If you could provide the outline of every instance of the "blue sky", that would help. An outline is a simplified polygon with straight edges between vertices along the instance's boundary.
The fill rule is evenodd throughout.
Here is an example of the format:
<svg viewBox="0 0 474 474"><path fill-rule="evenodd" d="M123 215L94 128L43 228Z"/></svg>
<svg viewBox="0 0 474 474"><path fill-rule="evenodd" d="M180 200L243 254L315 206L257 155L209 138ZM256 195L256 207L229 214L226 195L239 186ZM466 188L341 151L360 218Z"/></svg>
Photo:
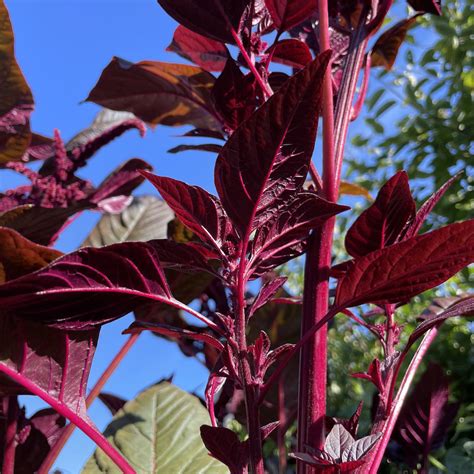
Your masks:
<svg viewBox="0 0 474 474"><path fill-rule="evenodd" d="M153 60L181 62L175 54L165 52L176 26L153 0L6 0L15 32L17 59L34 93L36 107L31 124L36 132L51 136L55 128L59 129L64 139L69 139L92 121L99 108L91 103L80 104L94 85L103 69L113 56L120 56L130 61ZM97 183L122 162L133 157L140 157L153 165L157 173L171 176L213 190L212 175L213 155L199 152L168 155L166 150L180 143L180 130L157 126L155 131L148 131L146 139L141 139L135 131L130 132L106 147L96 155L82 174ZM173 374L175 383L185 389L202 391L205 385L207 372L198 362L184 357L174 345L145 333L106 386L105 390L130 399L141 389L163 377ZM124 336L119 335L132 321L129 316L103 328L90 379L92 385L124 342ZM94 448L93 444L77 429L55 465L65 473L78 473ZM81 243L99 217L96 213L85 213L71 225L57 243L62 251L72 251ZM90 408L90 415L100 429L104 429L111 416L99 401ZM3 173L0 177L0 188L12 187L17 181L11 173ZM31 397L23 397L30 413L42 404ZM150 185L144 184L138 193L156 193Z"/></svg>

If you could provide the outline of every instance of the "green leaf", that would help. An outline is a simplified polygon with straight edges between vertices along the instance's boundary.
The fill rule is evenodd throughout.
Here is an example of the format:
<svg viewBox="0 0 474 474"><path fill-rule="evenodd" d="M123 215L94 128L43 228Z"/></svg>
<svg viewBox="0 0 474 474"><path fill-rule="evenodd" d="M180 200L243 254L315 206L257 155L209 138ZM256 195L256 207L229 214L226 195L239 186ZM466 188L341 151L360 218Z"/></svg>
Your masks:
<svg viewBox="0 0 474 474"><path fill-rule="evenodd" d="M117 243L129 241L145 241L166 238L168 223L173 219L174 214L166 203L162 200L153 196L142 196L135 197L131 204L121 214L105 214L100 220L81 246L100 247Z"/></svg>
<svg viewBox="0 0 474 474"><path fill-rule="evenodd" d="M162 382L142 392L134 399L125 404L116 414L104 433L111 444L116 447L129 462L138 474L170 473L175 474L220 474L228 473L228 469L221 463L209 456L200 436L200 425L211 424L206 410L197 398L167 382ZM82 474L106 473L111 474L119 474L120 470L114 464L101 450L96 450L83 469Z"/></svg>

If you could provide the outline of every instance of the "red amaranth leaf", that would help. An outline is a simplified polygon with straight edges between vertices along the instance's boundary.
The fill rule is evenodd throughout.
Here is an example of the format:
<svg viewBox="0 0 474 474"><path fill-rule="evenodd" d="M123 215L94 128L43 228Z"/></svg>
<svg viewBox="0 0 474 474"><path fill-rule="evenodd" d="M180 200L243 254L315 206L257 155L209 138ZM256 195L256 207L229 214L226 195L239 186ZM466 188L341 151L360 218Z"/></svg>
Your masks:
<svg viewBox="0 0 474 474"><path fill-rule="evenodd" d="M113 110L131 112L142 120L153 125L159 124L171 126L178 126L190 124L198 128L205 128L213 130L220 130L221 126L211 106L210 92L215 80L211 74L199 67L189 65L175 64L153 61L145 61L134 63L115 57L103 71L99 80L86 99Z"/></svg>
<svg viewBox="0 0 474 474"><path fill-rule="evenodd" d="M409 347L413 344L424 334L433 327L443 322L449 318L458 316L473 317L474 315L474 296L469 296L460 299L449 306L444 310L431 315L418 325L412 333L407 343L407 347Z"/></svg>
<svg viewBox="0 0 474 474"><path fill-rule="evenodd" d="M127 402L127 401L115 395L106 392L102 392L97 396L107 408L108 408L112 415L115 415Z"/></svg>
<svg viewBox="0 0 474 474"><path fill-rule="evenodd" d="M275 211L280 201L284 201L301 188L305 180L316 137L318 114L321 104L321 86L330 55L326 53L321 55L304 69L287 81L274 95L234 132L220 153L215 168L215 184L224 208L243 236L264 223L267 219L269 210Z"/></svg>
<svg viewBox="0 0 474 474"><path fill-rule="evenodd" d="M278 63L300 69L304 67L312 61L312 55L307 45L303 42L296 39L285 39L276 43L272 48L267 51L267 53L272 55L272 61Z"/></svg>
<svg viewBox="0 0 474 474"><path fill-rule="evenodd" d="M214 40L188 29L180 24L175 31L171 44L167 47L167 51L175 52L182 57L191 61L197 65L210 72L217 71L222 71L229 56L228 50L222 42Z"/></svg>
<svg viewBox="0 0 474 474"><path fill-rule="evenodd" d="M25 410L18 407L15 459L15 474L30 474L37 471L46 457L52 447L61 434L66 423L66 419L55 411L49 408L38 411L29 419L25 417ZM6 420L0 416L0 442L2 447L5 447L4 439L6 428ZM0 447L0 469L2 469L3 452ZM8 403L14 403L14 398L10 398Z"/></svg>
<svg viewBox="0 0 474 474"><path fill-rule="evenodd" d="M120 196L128 197L136 187L143 183L144 179L142 171L148 171L152 169L151 165L140 159L134 158L121 165L108 176L88 198L89 203L98 205L103 201L110 198ZM115 211L120 213L124 208Z"/></svg>
<svg viewBox="0 0 474 474"><path fill-rule="evenodd" d="M380 190L374 203L360 215L346 233L345 244L347 252L354 257L360 257L378 249L384 248L397 242L403 230L415 218L416 205L410 191L407 174L403 170L387 181Z"/></svg>
<svg viewBox="0 0 474 474"><path fill-rule="evenodd" d="M440 365L430 364L428 368L405 402L400 413L396 426L391 439L396 442L399 448L398 453L406 464L414 468L420 461L424 466L430 452L441 447L444 443L447 432L453 422L459 407L459 403L449 403L449 384Z"/></svg>
<svg viewBox="0 0 474 474"><path fill-rule="evenodd" d="M202 151L219 154L222 148L222 145L207 143L209 144L187 145L185 144L179 145L166 151L173 154L180 153L184 151Z"/></svg>
<svg viewBox="0 0 474 474"><path fill-rule="evenodd" d="M2 354L0 358L0 372L3 376L0 382L0 395L33 394L41 398L59 413L76 424L78 419L92 426L86 415L85 393L87 381L99 333L98 329L83 331L66 332L28 321L21 320L3 315L1 319L0 344L2 348Z"/></svg>
<svg viewBox="0 0 474 474"><path fill-rule="evenodd" d="M53 326L77 330L98 325L124 315L136 307L141 301L174 302L172 298L161 267L158 254L152 243L135 242L114 245L98 249L87 248L76 251L57 260L50 265L36 272L0 285L0 300L9 313L16 317L45 322Z"/></svg>
<svg viewBox="0 0 474 474"><path fill-rule="evenodd" d="M256 276L268 271L303 253L306 248L305 244L311 230L319 226L328 219L337 214L349 208L331 203L310 192L301 192L285 206L280 209L263 225L258 228L250 248L252 273Z"/></svg>
<svg viewBox="0 0 474 474"><path fill-rule="evenodd" d="M367 303L382 304L395 303L406 300L440 284L474 261L474 220L469 220L464 222L452 224L425 234L414 237L404 241L370 253L362 257L356 259L345 275L339 281L337 288L335 305L339 307L348 307Z"/></svg>
<svg viewBox="0 0 474 474"><path fill-rule="evenodd" d="M158 0L158 2L167 13L179 23L189 29L206 37L222 42L233 43L234 39L232 33L233 29L236 33L239 29L240 21L246 7L250 4L250 0L220 0L217 2L214 0Z"/></svg>
<svg viewBox="0 0 474 474"><path fill-rule="evenodd" d="M191 186L183 182L170 178L162 177L148 173L143 174L157 189L163 198L174 212L181 222L194 232L202 241L211 245L219 252L228 234L232 232L230 222L218 199L203 189L197 186Z"/></svg>
<svg viewBox="0 0 474 474"><path fill-rule="evenodd" d="M409 29L414 25L419 14L409 18L401 20L381 35L377 40L371 51L371 67L381 66L388 70L390 70L393 66L399 50L405 39Z"/></svg>
<svg viewBox="0 0 474 474"><path fill-rule="evenodd" d="M415 10L420 12L429 13L440 16L442 13L441 4L441 0L408 0L408 4Z"/></svg>
<svg viewBox="0 0 474 474"><path fill-rule="evenodd" d="M136 129L142 137L145 135L146 129L145 124L130 113L104 109L99 112L90 126L75 136L67 142L66 147L68 153L75 163L75 167L83 166L89 158L97 152L101 148L129 130Z"/></svg>
<svg viewBox="0 0 474 474"><path fill-rule="evenodd" d="M266 5L275 25L279 31L285 31L301 23L317 11L317 0L265 0Z"/></svg>
<svg viewBox="0 0 474 474"><path fill-rule="evenodd" d="M202 332L192 331L188 329L174 327L164 324L140 321L136 321L123 332L125 334L133 334L140 333L147 330L172 339L186 339L204 342L221 351L223 350L223 344L217 339L208 333Z"/></svg>
<svg viewBox="0 0 474 474"><path fill-rule="evenodd" d="M249 118L254 111L257 105L257 91L255 78L252 74L244 75L233 59L229 58L226 63L225 67L217 79L212 90L212 96L217 111L223 119L226 127L231 130L235 130L243 121Z"/></svg>
<svg viewBox="0 0 474 474"><path fill-rule="evenodd" d="M73 215L85 209L85 207L77 205L65 208L46 208L27 204L14 207L4 212L0 213L0 225L6 227L14 229L26 238L38 244L48 246L53 244L61 231L70 221Z"/></svg>
<svg viewBox="0 0 474 474"><path fill-rule="evenodd" d="M420 230L426 219L436 205L439 201L444 195L451 185L460 177L461 173L457 173L456 175L451 178L445 183L434 193L426 200L417 212L415 218L406 230L403 237L405 239L413 236L417 234Z"/></svg>
<svg viewBox="0 0 474 474"><path fill-rule="evenodd" d="M248 457L247 446L239 440L238 436L231 430L223 427L214 427L203 425L201 428L201 437L206 447L212 456L227 465L232 474L244 474L248 473Z"/></svg>

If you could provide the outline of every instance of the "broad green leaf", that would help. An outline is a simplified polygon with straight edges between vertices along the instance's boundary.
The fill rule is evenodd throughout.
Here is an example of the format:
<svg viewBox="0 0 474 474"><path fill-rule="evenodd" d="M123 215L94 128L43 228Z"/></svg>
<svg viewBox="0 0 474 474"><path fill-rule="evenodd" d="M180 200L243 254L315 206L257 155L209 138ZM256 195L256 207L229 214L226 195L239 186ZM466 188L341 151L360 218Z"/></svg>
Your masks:
<svg viewBox="0 0 474 474"><path fill-rule="evenodd" d="M223 474L228 472L227 468L209 455L200 437L200 425L210 424L208 413L198 399L167 382L162 382L142 392L134 399L126 403L122 409L117 412L104 434L112 445L116 447L129 462L138 474L199 474ZM98 473L119 474L120 470L114 464L101 450L96 450L83 469L82 474L94 474Z"/></svg>
<svg viewBox="0 0 474 474"><path fill-rule="evenodd" d="M142 196L135 197L131 204L121 214L107 214L102 217L81 246L100 247L117 243L129 241L145 241L166 238L168 223L173 219L174 214L166 203L162 200L153 196Z"/></svg>

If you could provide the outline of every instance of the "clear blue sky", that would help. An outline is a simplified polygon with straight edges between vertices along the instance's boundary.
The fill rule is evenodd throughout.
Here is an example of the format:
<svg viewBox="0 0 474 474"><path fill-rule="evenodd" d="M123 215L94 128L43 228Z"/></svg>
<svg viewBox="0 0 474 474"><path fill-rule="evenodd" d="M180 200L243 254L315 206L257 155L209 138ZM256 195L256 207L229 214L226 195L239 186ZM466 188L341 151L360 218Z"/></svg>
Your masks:
<svg viewBox="0 0 474 474"><path fill-rule="evenodd" d="M56 127L66 140L88 125L99 109L95 104L80 104L94 85L102 70L114 55L133 61L148 59L173 62L181 62L175 54L165 52L176 26L153 0L6 0L15 32L17 59L34 93L36 108L32 120L33 130L51 136ZM106 147L92 159L90 165L81 173L96 183L100 182L109 172L125 160L137 156L151 163L159 174L172 176L213 190L212 175L213 155L204 153L167 154L166 150L182 142L175 136L182 132L178 129L159 127L154 131L149 131L145 139L140 139L137 132L130 132ZM183 356L174 345L145 333L107 384L106 390L129 399L141 389L161 378L173 374L175 383L185 389L202 391L206 382L207 372L199 363ZM128 316L103 328L90 379L92 385L124 342L121 332L133 320ZM77 429L55 466L66 473L78 473L94 448L93 444ZM82 242L99 216L93 213L85 213L59 238L58 247L64 251L72 251ZM90 408L90 415L100 429L104 429L111 416L99 401ZM0 188L10 187L18 182L12 174L5 173L0 176ZM24 397L29 414L42 404L31 397ZM155 193L151 185L144 184L138 193Z"/></svg>

